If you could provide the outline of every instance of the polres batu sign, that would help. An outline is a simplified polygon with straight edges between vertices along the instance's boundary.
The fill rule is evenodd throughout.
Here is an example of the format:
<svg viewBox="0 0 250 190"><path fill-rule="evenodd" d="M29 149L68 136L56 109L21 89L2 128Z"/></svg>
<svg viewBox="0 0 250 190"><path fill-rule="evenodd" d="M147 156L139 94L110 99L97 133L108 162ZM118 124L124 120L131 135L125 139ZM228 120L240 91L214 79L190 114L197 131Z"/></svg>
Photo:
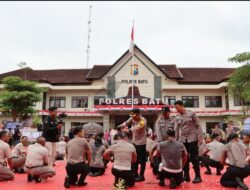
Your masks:
<svg viewBox="0 0 250 190"><path fill-rule="evenodd" d="M125 97L127 98L120 98L112 99L108 98L106 99L100 98L99 100L99 104L97 105L132 105L132 100L134 105L161 105L168 104L168 100L167 98L163 99L158 98L154 99L149 98L145 97L135 98L129 98Z"/></svg>

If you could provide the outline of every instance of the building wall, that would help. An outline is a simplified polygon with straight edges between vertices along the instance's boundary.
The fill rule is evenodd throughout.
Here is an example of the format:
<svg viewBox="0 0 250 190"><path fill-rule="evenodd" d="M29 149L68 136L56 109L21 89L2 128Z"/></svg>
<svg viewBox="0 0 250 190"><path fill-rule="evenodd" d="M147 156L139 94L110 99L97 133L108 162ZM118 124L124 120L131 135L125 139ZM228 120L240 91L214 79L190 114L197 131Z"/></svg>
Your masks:
<svg viewBox="0 0 250 190"><path fill-rule="evenodd" d="M175 96L176 98L176 100L182 100L182 96L198 96L199 98L199 107L195 108L189 108L190 110L197 111L217 111L224 110L226 109L226 105L225 94L224 89L213 89L209 90L199 89L166 89L168 90L163 89L162 97L167 96ZM205 104L205 96L222 96L222 107L206 107Z"/></svg>

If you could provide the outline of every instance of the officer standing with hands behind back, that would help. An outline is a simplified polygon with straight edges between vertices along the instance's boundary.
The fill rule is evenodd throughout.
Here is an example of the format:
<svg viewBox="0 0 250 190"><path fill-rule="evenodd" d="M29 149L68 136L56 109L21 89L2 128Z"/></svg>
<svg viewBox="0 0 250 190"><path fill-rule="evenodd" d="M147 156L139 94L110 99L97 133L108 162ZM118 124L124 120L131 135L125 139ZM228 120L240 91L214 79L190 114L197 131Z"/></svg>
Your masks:
<svg viewBox="0 0 250 190"><path fill-rule="evenodd" d="M60 132L62 125L58 122L56 117L57 115L57 107L51 107L47 110L49 110L49 115L45 117L44 121L43 122L43 132L42 136L46 139L46 148L48 149L49 155L49 166L55 165L54 164L56 153L56 144L59 140Z"/></svg>

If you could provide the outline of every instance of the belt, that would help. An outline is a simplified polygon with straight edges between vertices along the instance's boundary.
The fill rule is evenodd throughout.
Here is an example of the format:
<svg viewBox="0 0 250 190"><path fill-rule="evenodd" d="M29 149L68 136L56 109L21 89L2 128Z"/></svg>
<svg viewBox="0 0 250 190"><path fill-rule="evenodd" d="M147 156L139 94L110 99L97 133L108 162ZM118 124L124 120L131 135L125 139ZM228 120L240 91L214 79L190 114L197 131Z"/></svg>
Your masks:
<svg viewBox="0 0 250 190"><path fill-rule="evenodd" d="M41 166L33 166L31 167L25 166L26 168L31 169L39 167L43 167L43 165Z"/></svg>
<svg viewBox="0 0 250 190"><path fill-rule="evenodd" d="M1 165L7 167L7 163L5 162L0 162Z"/></svg>

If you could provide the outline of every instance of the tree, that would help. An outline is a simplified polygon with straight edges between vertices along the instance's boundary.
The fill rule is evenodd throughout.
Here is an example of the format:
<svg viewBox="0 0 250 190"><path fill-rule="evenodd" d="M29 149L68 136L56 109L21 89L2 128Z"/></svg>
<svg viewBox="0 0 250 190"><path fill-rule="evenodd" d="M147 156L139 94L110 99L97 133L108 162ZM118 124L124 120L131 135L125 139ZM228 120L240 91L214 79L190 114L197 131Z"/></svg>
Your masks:
<svg viewBox="0 0 250 190"><path fill-rule="evenodd" d="M17 117L21 118L28 115L28 114L32 114L36 112L36 111L33 107L35 103L41 101L42 99L41 93L46 89L39 87L38 87L36 82L26 80L22 80L21 78L14 76L10 76L3 79L2 80L2 84L4 85L3 89L0 93L0 107L3 111L10 112L14 121L16 121Z"/></svg>
<svg viewBox="0 0 250 190"><path fill-rule="evenodd" d="M243 114L245 115L245 113L247 109L247 105L249 105L250 101L250 63L249 65L250 57L250 52L246 52L238 54L237 54L233 57L229 58L228 61L232 62L241 63L245 63L245 64L237 68L231 76L228 82L228 92L233 96L235 96L239 98L240 99L240 103L242 107Z"/></svg>

